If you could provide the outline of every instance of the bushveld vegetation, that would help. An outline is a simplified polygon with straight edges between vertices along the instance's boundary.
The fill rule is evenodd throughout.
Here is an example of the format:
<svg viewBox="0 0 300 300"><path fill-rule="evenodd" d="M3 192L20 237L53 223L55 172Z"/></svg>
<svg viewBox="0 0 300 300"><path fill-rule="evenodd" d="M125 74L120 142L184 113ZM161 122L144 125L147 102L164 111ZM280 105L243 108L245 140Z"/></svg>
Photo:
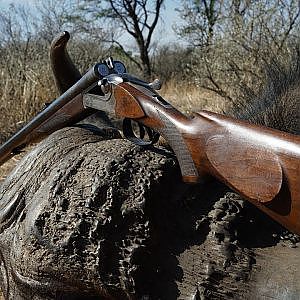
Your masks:
<svg viewBox="0 0 300 300"><path fill-rule="evenodd" d="M102 1L72 0L57 1L49 0L37 0L34 12L24 6L11 5L9 9L0 11L0 102L1 120L0 140L2 141L39 111L45 103L57 96L50 68L48 55L50 42L55 34L62 30L69 30L73 38L69 46L69 52L82 73L94 63L101 60L109 55L124 61L128 67L128 71L149 79L158 77L165 83L162 94L181 109L187 112L204 108L221 111L231 106L241 106L248 90L258 91L265 78L265 66L274 61L282 65L286 64L299 42L299 0L262 0L258 1L236 0L219 1L215 0L198 0L181 1L181 7L177 10L184 22L175 28L179 37L185 42L181 45L160 45L153 37L153 32L159 23L162 10L170 8L163 0L148 1L110 0ZM126 33L132 40L132 47L128 48L117 38Z"/></svg>

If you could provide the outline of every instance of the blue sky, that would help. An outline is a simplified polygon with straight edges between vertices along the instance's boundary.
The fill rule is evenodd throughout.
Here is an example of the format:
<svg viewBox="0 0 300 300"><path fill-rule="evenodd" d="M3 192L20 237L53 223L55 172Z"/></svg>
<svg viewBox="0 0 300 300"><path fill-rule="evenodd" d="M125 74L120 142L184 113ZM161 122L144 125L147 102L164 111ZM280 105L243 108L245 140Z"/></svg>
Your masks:
<svg viewBox="0 0 300 300"><path fill-rule="evenodd" d="M161 35L162 39L166 41L166 42L171 41L177 41L178 39L173 29L174 26L178 25L183 22L182 21L176 9L180 7L180 0L166 0L165 5L165 9L163 10L162 17L163 21L160 25L157 31L157 35Z"/></svg>
<svg viewBox="0 0 300 300"><path fill-rule="evenodd" d="M34 0L0 0L0 9L2 8L6 8L10 5L9 4L13 3L17 5L21 5L20 4L28 6L32 6L34 2Z"/></svg>
<svg viewBox="0 0 300 300"><path fill-rule="evenodd" d="M181 22L180 18L176 10L180 5L180 0L165 0L165 10L164 8L161 15L163 22L159 22L159 25L154 33L154 37L159 43L165 44L171 42L180 42L177 37L175 31L174 33L173 27L177 25ZM21 4L24 6L29 6L29 7L34 5L35 0L0 0L0 8L7 8L10 3Z"/></svg>

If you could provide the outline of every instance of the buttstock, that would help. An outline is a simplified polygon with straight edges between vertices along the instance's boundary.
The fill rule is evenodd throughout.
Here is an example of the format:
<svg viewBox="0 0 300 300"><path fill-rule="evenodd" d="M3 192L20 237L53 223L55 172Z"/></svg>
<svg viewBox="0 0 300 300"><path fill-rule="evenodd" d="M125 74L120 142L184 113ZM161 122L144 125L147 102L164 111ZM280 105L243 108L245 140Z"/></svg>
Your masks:
<svg viewBox="0 0 300 300"><path fill-rule="evenodd" d="M210 112L202 111L191 120L190 133L184 133L185 140L190 150L197 169L216 177L262 210L290 230L300 234L300 187L299 183L300 175L300 137L266 127L253 124Z"/></svg>
<svg viewBox="0 0 300 300"><path fill-rule="evenodd" d="M274 199L281 189L283 176L282 169L278 156L272 151L253 143L249 143L244 137L233 136L230 132L224 132L224 134L215 135L207 139L206 148L207 158L213 169L213 173L217 174L220 179L239 193L247 198L261 202L266 203Z"/></svg>

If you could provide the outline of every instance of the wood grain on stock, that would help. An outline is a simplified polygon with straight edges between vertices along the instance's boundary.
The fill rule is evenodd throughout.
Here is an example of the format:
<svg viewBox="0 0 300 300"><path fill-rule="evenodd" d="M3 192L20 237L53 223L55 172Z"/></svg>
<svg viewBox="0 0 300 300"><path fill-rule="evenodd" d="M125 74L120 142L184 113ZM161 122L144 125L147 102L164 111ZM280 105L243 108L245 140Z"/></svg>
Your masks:
<svg viewBox="0 0 300 300"><path fill-rule="evenodd" d="M284 226L294 232L300 234L300 137L265 127L252 124L214 113L203 111L195 114L194 118L188 118L170 105L158 99L154 101L155 97L143 93L127 83L122 83L115 89L116 101L116 108L122 107L122 110L115 112L123 116L129 115L150 128L155 128L168 142L174 151L180 166L184 182L197 182L205 177L214 176L236 191ZM131 101L132 106L121 105Z"/></svg>
<svg viewBox="0 0 300 300"><path fill-rule="evenodd" d="M300 187L299 183L300 167L300 137L283 132L237 120L218 114L203 111L197 114L191 121L191 133L183 132L197 169L205 171L222 181L287 228L296 233L300 234Z"/></svg>

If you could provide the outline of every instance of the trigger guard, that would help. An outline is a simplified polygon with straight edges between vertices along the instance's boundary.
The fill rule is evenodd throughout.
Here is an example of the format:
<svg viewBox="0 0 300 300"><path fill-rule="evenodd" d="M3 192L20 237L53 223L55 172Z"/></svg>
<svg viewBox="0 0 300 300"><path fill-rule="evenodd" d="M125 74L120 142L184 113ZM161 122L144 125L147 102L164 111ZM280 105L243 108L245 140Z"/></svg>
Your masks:
<svg viewBox="0 0 300 300"><path fill-rule="evenodd" d="M150 140L152 144L156 144L154 143L158 142L160 136L159 133L155 132L155 131L148 127L145 127Z"/></svg>
<svg viewBox="0 0 300 300"><path fill-rule="evenodd" d="M159 134L154 132L149 128L140 124L139 125L140 132L141 132L144 137L145 129L144 131L145 128L147 132L150 139L149 141L146 141L141 138L138 138L135 134L132 127L132 120L126 117L123 121L123 131L124 137L133 143L140 146L148 146L152 145L158 141L159 135ZM142 126L143 129L141 129Z"/></svg>
<svg viewBox="0 0 300 300"><path fill-rule="evenodd" d="M144 140L143 139L145 136L145 128L142 124L138 123L139 129L139 131L140 139ZM150 139L151 141L151 138Z"/></svg>

